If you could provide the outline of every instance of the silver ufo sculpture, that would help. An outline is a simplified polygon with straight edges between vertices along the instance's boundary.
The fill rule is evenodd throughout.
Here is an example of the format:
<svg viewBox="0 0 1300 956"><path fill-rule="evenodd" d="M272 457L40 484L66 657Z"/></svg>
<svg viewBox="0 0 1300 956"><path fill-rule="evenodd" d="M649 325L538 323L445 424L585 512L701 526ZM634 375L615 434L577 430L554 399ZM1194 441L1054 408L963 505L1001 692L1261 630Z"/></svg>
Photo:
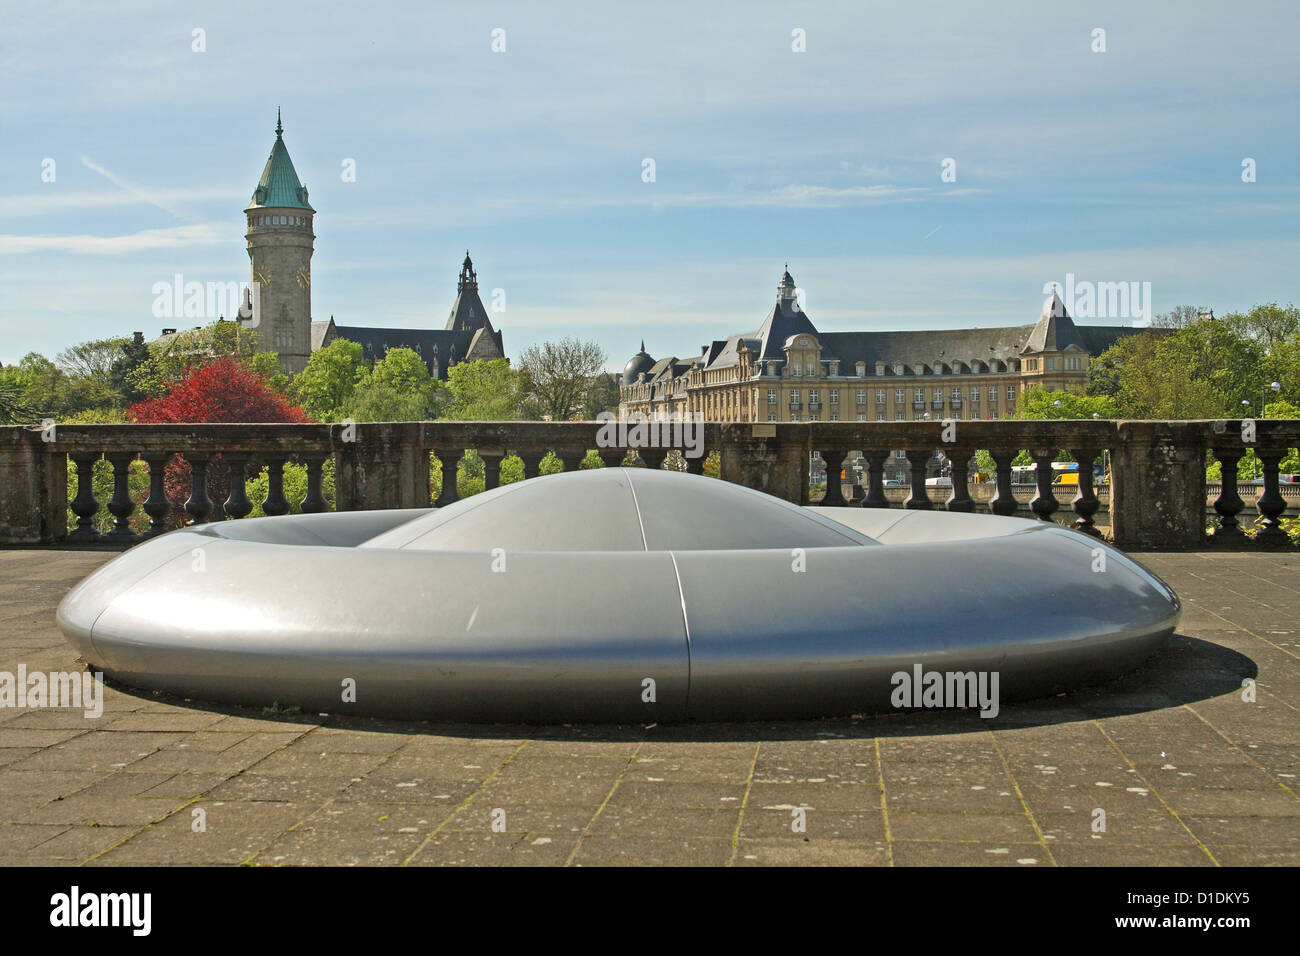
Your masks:
<svg viewBox="0 0 1300 956"><path fill-rule="evenodd" d="M1160 648L1178 624L1181 603L1171 589L1141 565L1097 540L1049 522L945 512L802 507L717 479L658 470L610 468L556 474L500 487L437 509L328 513L205 524L168 533L121 554L76 586L58 606L58 625L89 664L124 684L207 700L300 706L307 712L486 722L610 722L798 718L890 711L898 673L997 673L1002 701L1038 696L1105 681L1136 667Z"/></svg>

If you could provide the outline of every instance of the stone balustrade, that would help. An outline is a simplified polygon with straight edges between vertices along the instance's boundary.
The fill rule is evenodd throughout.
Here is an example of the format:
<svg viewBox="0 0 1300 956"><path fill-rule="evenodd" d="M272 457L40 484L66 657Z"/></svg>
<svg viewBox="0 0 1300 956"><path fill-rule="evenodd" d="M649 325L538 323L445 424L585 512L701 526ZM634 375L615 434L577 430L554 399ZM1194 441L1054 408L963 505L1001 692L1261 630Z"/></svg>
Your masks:
<svg viewBox="0 0 1300 956"><path fill-rule="evenodd" d="M1279 462L1300 440L1300 420L1255 421L1253 434L1238 421L950 421L704 424L699 451L717 454L719 477L799 503L808 503L812 452L817 451L833 472L863 456L865 480L861 500L847 500L840 482L829 481L822 506L891 507L882 476L889 455L901 449L911 469L904 508L1015 514L1021 505L1014 494L1012 460L1026 450L1036 464L1036 480L1028 511L1042 520L1068 520L1083 534L1100 535L1094 519L1102 503L1090 468L1081 467L1077 486L1052 485L1051 464L1064 448L1083 463L1110 452L1110 531L1117 546L1132 550L1194 548L1206 544L1206 462L1209 451L1224 463L1224 479L1214 500L1214 543L1266 546L1289 543L1280 522L1289 504L1279 485ZM0 426L0 544L130 543L165 531L177 505L194 522L245 518L255 508L247 493L247 473L267 469L263 514L285 514L291 507L284 490L283 469L291 461L306 468L307 483L301 511L327 510L321 479L328 460L333 464L334 502L339 511L429 506L433 458L450 477L467 449L482 458L487 489L499 485L501 461L510 454L522 459L525 478L535 477L549 452L571 470L594 448L607 466L622 462L626 448L600 446L600 422L439 422L288 425L258 424ZM1235 478L1237 463L1250 447L1258 456L1264 482L1257 489L1258 532L1248 539L1237 518L1246 506ZM104 504L96 498L91 475L99 458L111 463L114 491L106 503L114 527L102 533L95 522ZM163 477L167 464L178 453L189 463L192 479L184 502L169 498ZM986 493L971 494L970 462L978 448L990 451L997 473ZM148 465L149 493L141 502L131 496L128 474L136 459ZM926 486L936 450L947 458L951 486ZM639 447L636 452L647 467L663 467L670 447ZM208 474L225 475L228 497L215 503L208 496ZM457 482L444 479L436 505L457 500ZM131 526L137 507L150 518L149 528L138 534ZM704 457L686 457L679 467L702 474ZM70 496L67 461L76 464L77 486Z"/></svg>

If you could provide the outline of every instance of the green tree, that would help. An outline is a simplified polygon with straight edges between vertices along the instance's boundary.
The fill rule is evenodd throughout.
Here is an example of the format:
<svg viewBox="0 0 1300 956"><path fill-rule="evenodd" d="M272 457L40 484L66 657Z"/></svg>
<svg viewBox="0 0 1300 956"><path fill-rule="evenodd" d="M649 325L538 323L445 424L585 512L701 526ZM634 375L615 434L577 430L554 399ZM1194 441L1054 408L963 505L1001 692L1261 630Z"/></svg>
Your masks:
<svg viewBox="0 0 1300 956"><path fill-rule="evenodd" d="M522 385L519 372L510 368L509 362L504 359L487 361L463 362L449 368L447 387L453 400L446 416L452 420L474 421L507 421L519 419L522 394Z"/></svg>
<svg viewBox="0 0 1300 956"><path fill-rule="evenodd" d="M1005 417L1020 420L1073 419L1091 419L1095 415L1104 419L1115 419L1119 417L1118 408L1114 399L1108 396L1095 396L1060 390L1050 391L1042 386L1035 385L1026 389L1017 404L1014 412Z"/></svg>
<svg viewBox="0 0 1300 956"><path fill-rule="evenodd" d="M291 380L283 371L278 353L270 351L254 353L246 359L246 364L249 369L260 376L271 390L282 396L288 397L288 387Z"/></svg>
<svg viewBox="0 0 1300 956"><path fill-rule="evenodd" d="M393 348L370 369L363 372L354 389L352 396L344 405L347 416L359 421L422 421L436 418L443 403L444 390L440 382L432 378L424 361L414 350L407 348Z"/></svg>
<svg viewBox="0 0 1300 956"><path fill-rule="evenodd" d="M366 370L361 344L338 338L328 346L312 353L307 365L288 385L288 395L316 421L331 422L346 417L345 410Z"/></svg>
<svg viewBox="0 0 1300 956"><path fill-rule="evenodd" d="M558 342L548 342L525 349L520 358L520 368L524 393L523 410L532 417L566 422L582 411L592 393L593 383L603 369L607 355L596 342L567 337Z"/></svg>
<svg viewBox="0 0 1300 956"><path fill-rule="evenodd" d="M131 375L151 358L148 345L144 340L143 333L136 332L131 340L123 342L120 355L114 360L109 370L109 377L112 387L121 397L123 407L145 400L148 396L132 384Z"/></svg>

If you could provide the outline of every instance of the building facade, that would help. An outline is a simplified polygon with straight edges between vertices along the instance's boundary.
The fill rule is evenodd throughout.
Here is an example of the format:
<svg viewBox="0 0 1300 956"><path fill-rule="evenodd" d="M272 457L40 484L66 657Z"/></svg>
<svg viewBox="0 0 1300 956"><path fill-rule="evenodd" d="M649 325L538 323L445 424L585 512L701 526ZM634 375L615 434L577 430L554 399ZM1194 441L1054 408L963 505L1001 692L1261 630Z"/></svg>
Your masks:
<svg viewBox="0 0 1300 956"><path fill-rule="evenodd" d="M695 357L654 359L643 349L626 364L619 395L628 413L640 412L656 419L699 412L709 422L893 421L932 419L995 420L1012 412L1025 389L1038 384L1053 389L1080 389L1086 384L1089 361L1124 336L1141 330L1118 326L1075 326L1058 296L1051 295L1036 323L1009 327L897 332L820 332L799 305L794 281L787 268L778 285L776 302L757 330L711 342Z"/></svg>

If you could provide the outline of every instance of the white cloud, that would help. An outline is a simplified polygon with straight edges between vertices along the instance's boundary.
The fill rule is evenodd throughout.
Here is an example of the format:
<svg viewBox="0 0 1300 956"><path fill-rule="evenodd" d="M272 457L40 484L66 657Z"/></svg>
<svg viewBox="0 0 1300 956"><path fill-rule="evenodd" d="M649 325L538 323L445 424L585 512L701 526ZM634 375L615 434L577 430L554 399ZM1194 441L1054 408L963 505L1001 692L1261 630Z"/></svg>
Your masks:
<svg viewBox="0 0 1300 956"><path fill-rule="evenodd" d="M73 235L12 235L0 234L0 254L16 254L49 252L94 255L122 255L152 250L169 249L201 245L226 244L230 242L229 230L211 225L198 224L185 226L143 230L131 234L115 236Z"/></svg>

